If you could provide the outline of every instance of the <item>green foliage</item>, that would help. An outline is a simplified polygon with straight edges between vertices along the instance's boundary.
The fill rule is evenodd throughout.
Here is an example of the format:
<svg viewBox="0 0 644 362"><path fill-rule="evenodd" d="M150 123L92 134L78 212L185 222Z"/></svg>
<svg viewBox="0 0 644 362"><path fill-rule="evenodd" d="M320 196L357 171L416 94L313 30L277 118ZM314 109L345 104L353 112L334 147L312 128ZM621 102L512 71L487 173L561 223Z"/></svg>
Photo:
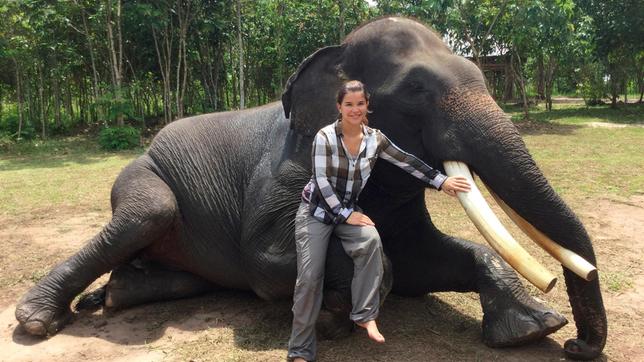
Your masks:
<svg viewBox="0 0 644 362"><path fill-rule="evenodd" d="M136 116L134 108L131 100L123 96L126 90L122 90L121 92L106 92L96 100L96 106L101 107L106 110L105 118L109 120L115 120L120 115L122 115L129 119L141 120Z"/></svg>
<svg viewBox="0 0 644 362"><path fill-rule="evenodd" d="M8 135L0 133L0 150L4 150L3 151L10 149L14 143L14 142L13 138Z"/></svg>
<svg viewBox="0 0 644 362"><path fill-rule="evenodd" d="M122 150L136 148L140 143L140 133L138 129L130 126L125 126L123 127L110 127L102 129L99 135L99 143L102 148L109 150Z"/></svg>
<svg viewBox="0 0 644 362"><path fill-rule="evenodd" d="M0 2L0 76L0 101L5 108L21 104L25 123L39 134L48 135L67 134L73 130L109 123L120 123L125 119L153 122L163 116L164 122L172 121L182 109L185 115L238 108L240 104L240 61L244 68L245 104L250 107L278 100L286 81L303 59L319 48L340 43L346 35L363 23L382 15L401 15L413 17L436 29L457 53L482 59L487 55L515 53L521 57L521 64L515 67L527 83L528 92L538 87L541 96L544 72L550 75L546 93L559 90L571 94L577 91L595 99L597 88L587 75L589 65L600 63L609 83L607 93L626 92L630 88L635 95L644 89L644 66L642 1L632 0L585 1L565 0L323 0L148 1L111 1L111 10L106 2L82 0L64 1L29 0ZM497 76L494 95L502 95L506 85ZM123 53L113 54L111 44L122 38ZM236 7L239 2L241 10L239 30ZM111 41L108 34L108 23L115 33ZM121 7L120 18L115 11L118 3ZM242 36L241 44L237 38L238 29ZM122 64L119 78L115 71Z"/></svg>
<svg viewBox="0 0 644 362"><path fill-rule="evenodd" d="M4 135L7 139L16 140L28 140L33 139L35 135L35 131L32 124L28 122L23 123L20 135L18 133L19 117L13 113L9 115L5 115L0 121L0 135Z"/></svg>
<svg viewBox="0 0 644 362"><path fill-rule="evenodd" d="M602 65L598 63L591 63L583 66L579 75L580 82L578 85L579 95L582 96L586 104L590 106L603 104L602 100L607 96L607 87L604 78L605 71Z"/></svg>

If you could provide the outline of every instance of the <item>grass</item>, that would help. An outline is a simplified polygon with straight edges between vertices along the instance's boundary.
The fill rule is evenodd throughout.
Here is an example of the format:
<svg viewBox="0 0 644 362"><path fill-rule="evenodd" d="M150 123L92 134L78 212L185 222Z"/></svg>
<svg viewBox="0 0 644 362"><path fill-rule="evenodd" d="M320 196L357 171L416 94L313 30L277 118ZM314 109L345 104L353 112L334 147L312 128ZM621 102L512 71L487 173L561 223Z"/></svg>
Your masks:
<svg viewBox="0 0 644 362"><path fill-rule="evenodd" d="M134 158L143 152L142 149L118 152L107 152L100 149L95 140L80 136L49 140L18 143L3 151L0 158L0 216L20 217L31 213L36 218L39 213L64 208L78 208L91 211L99 211L109 208L109 194L111 185L122 168Z"/></svg>
<svg viewBox="0 0 644 362"><path fill-rule="evenodd" d="M600 275L600 281L612 292L617 293L622 292L629 289L634 285L632 272L629 270L625 271L617 271L607 272Z"/></svg>
<svg viewBox="0 0 644 362"><path fill-rule="evenodd" d="M627 197L636 194L644 194L644 151L644 128L630 128L616 129L581 127L572 129L561 127L551 132L524 135L524 139L528 148L545 174L558 192L565 197L597 196L605 194L613 194Z"/></svg>
<svg viewBox="0 0 644 362"><path fill-rule="evenodd" d="M531 107L529 112L531 120L542 123L553 122L569 125L582 125L586 123L596 122L600 122L620 124L644 124L644 104L629 104L621 105L616 109L612 109L609 105L605 105L589 107L577 104L553 104L553 110L549 112L545 110L545 104L543 103L535 107ZM522 109L520 105L508 105L502 107L506 113L511 115L513 121L521 123L523 119Z"/></svg>

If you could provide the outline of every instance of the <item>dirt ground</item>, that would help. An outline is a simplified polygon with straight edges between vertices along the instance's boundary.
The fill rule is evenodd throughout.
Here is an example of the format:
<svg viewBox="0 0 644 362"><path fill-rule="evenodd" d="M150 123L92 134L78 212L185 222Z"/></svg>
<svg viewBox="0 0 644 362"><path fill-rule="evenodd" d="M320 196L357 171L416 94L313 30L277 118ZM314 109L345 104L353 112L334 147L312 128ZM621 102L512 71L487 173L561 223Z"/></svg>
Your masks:
<svg viewBox="0 0 644 362"><path fill-rule="evenodd" d="M76 315L74 321L58 334L45 340L25 335L17 325L14 314L16 300L53 266L80 248L83 242L95 234L109 218L108 212L96 212L79 215L73 210L50 210L31 220L0 220L0 238L4 250L0 257L0 361L234 361L240 360L267 361L284 361L290 324L290 301L267 303L247 293L225 291L187 300L162 302L121 311L100 311ZM507 349L491 349L482 344L480 337L481 312L476 294L444 293L413 299L389 296L381 313L381 327L387 337L387 343L381 346L370 344L361 330L346 339L320 342L320 361L362 360L367 361L501 360L545 361L565 360L561 347L565 341L575 335L570 308L566 301L564 287L560 284L556 293L545 299L572 322L553 335L534 345ZM644 326L644 272L642 268L644 251L644 194L627 199L609 198L586 199L576 210L593 239L600 266L603 294L609 321L609 338L602 360L627 361L644 361L642 330ZM106 281L105 275L92 286L97 286Z"/></svg>

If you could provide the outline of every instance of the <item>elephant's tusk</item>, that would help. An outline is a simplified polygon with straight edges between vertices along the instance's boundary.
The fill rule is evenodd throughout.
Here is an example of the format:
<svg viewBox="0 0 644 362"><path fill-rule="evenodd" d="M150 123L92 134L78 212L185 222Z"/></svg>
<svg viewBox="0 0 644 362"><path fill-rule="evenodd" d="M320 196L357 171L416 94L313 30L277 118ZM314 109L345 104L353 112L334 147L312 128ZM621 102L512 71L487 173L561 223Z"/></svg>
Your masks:
<svg viewBox="0 0 644 362"><path fill-rule="evenodd" d="M503 259L530 282L545 293L549 292L556 284L557 278L544 267L516 242L494 214L477 187L467 165L457 161L444 161L444 166L448 176L462 176L468 179L472 189L468 192L460 192L456 195L468 216L491 246Z"/></svg>
<svg viewBox="0 0 644 362"><path fill-rule="evenodd" d="M577 254L563 247L551 239L528 222L509 206L495 193L486 185L487 189L507 215L511 218L520 229L534 241L564 266L582 278L588 281L594 280L597 276L597 268Z"/></svg>

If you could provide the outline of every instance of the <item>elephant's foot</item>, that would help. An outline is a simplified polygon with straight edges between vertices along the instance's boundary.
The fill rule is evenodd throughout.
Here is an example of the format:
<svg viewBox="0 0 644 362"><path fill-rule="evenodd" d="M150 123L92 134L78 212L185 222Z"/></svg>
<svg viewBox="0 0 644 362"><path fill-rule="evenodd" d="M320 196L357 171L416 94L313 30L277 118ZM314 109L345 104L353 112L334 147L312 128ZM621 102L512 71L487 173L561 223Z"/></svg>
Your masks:
<svg viewBox="0 0 644 362"><path fill-rule="evenodd" d="M558 330L568 323L565 317L553 310L535 301L524 304L518 304L506 309L495 309L484 313L482 325L484 343L490 347L504 347L521 345L536 341Z"/></svg>
<svg viewBox="0 0 644 362"><path fill-rule="evenodd" d="M326 290L324 293L324 307L320 312L316 326L316 330L319 336L323 339L336 339L349 336L354 329L354 324L349 318L351 307L350 297L336 290Z"/></svg>
<svg viewBox="0 0 644 362"><path fill-rule="evenodd" d="M49 336L53 335L63 328L71 319L73 315L68 305L59 305L52 300L36 286L23 297L16 307L15 316L18 321L27 333L37 336Z"/></svg>
<svg viewBox="0 0 644 362"><path fill-rule="evenodd" d="M581 339L568 339L564 344L564 349L567 357L571 359L578 360L590 360L598 357L602 353L602 348L594 346L592 346L585 341Z"/></svg>
<svg viewBox="0 0 644 362"><path fill-rule="evenodd" d="M348 314L339 314L323 309L320 312L316 326L316 330L321 339L333 340L348 337L354 329L354 323L348 318Z"/></svg>

